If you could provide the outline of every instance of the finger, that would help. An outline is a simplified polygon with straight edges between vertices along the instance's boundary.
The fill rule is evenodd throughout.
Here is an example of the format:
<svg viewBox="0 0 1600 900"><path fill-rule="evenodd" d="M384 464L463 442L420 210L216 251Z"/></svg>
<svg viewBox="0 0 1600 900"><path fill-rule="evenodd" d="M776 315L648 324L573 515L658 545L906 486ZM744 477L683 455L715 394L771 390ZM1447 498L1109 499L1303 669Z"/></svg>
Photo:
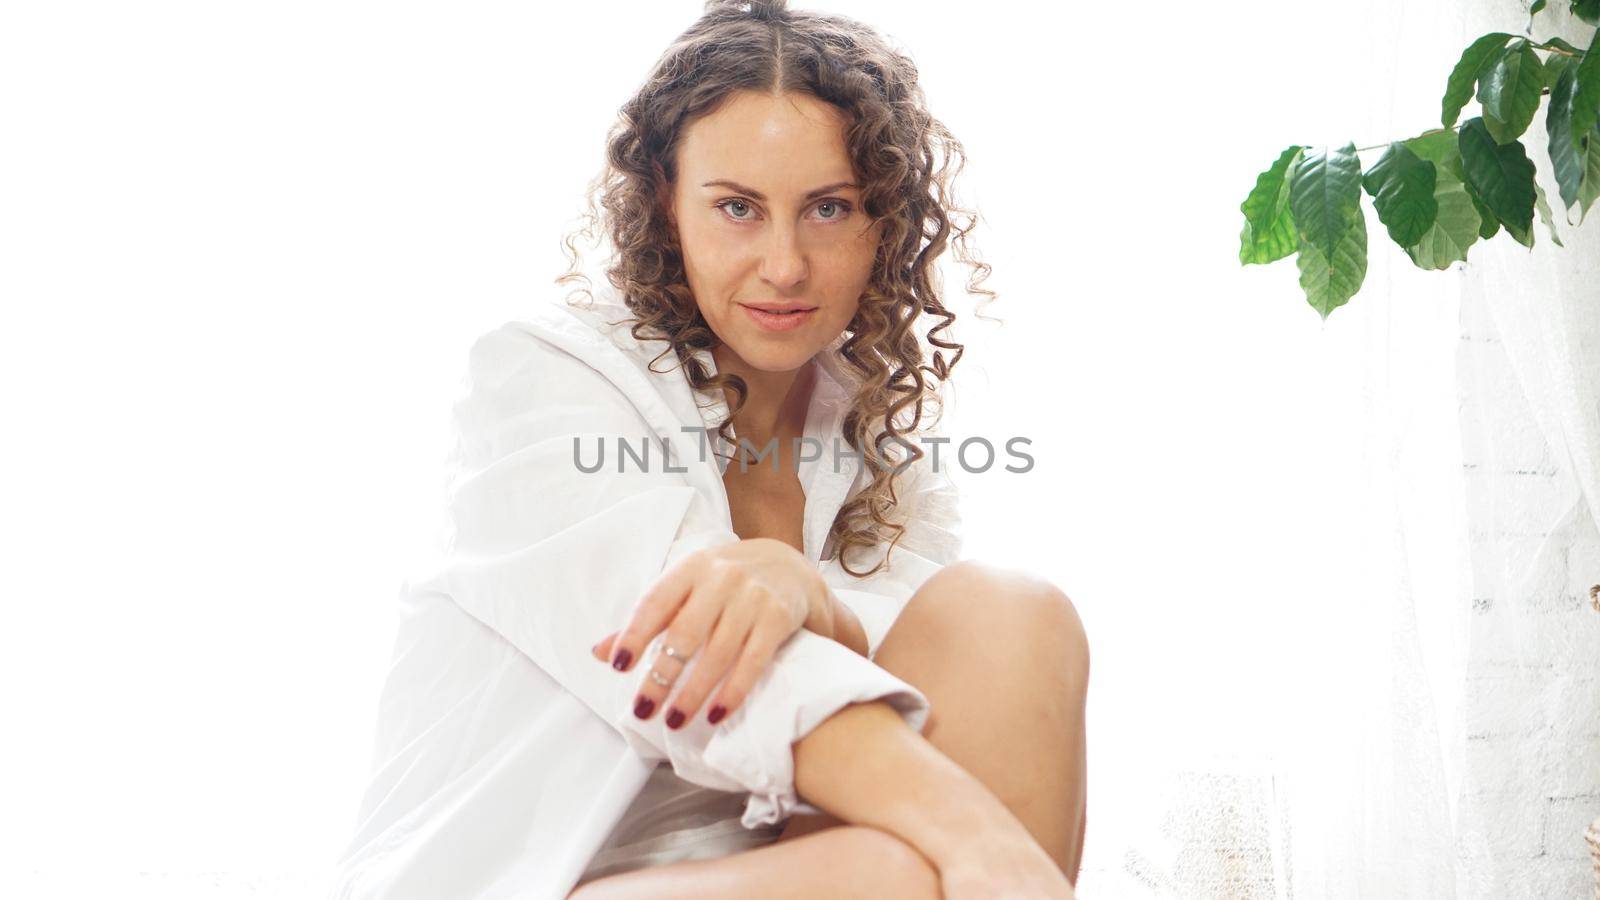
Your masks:
<svg viewBox="0 0 1600 900"><path fill-rule="evenodd" d="M724 593L710 586L695 589L673 619L645 665L634 702L635 716L649 720L655 711L661 709L687 664L685 660L696 657L707 640L722 609ZM669 656L664 652L669 647L676 651L677 657Z"/></svg>
<svg viewBox="0 0 1600 900"><path fill-rule="evenodd" d="M596 659L604 662L610 658L612 648L618 635L617 631L606 635L606 636L592 648L592 654Z"/></svg>
<svg viewBox="0 0 1600 900"><path fill-rule="evenodd" d="M666 721L669 727L677 728L696 715L713 688L730 672L737 661L752 629L759 611L748 604L731 603L725 606L705 646L701 648L693 666L680 678L668 709Z"/></svg>
<svg viewBox="0 0 1600 900"><path fill-rule="evenodd" d="M702 556L693 553L662 573L635 605L609 653L613 668L620 672L630 671L643 650L676 614L705 568Z"/></svg>
<svg viewBox="0 0 1600 900"><path fill-rule="evenodd" d="M717 695L708 714L708 720L714 724L737 711L761 677L769 668L780 645L794 633L780 616L763 614L754 626L733 671Z"/></svg>

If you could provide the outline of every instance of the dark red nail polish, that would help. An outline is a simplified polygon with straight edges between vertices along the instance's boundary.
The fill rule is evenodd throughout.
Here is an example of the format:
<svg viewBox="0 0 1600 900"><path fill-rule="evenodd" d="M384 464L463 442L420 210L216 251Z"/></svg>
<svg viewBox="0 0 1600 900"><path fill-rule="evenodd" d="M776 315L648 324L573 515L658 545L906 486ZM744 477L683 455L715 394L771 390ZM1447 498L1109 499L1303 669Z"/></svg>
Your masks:
<svg viewBox="0 0 1600 900"><path fill-rule="evenodd" d="M726 715L726 710L720 703L712 708L708 716L708 721L713 724L718 722Z"/></svg>
<svg viewBox="0 0 1600 900"><path fill-rule="evenodd" d="M616 657L612 665L618 671L625 671L632 658L631 650L624 648L617 652Z"/></svg>
<svg viewBox="0 0 1600 900"><path fill-rule="evenodd" d="M676 708L672 708L666 718L666 723L669 728L676 729L682 725L686 717L682 711Z"/></svg>
<svg viewBox="0 0 1600 900"><path fill-rule="evenodd" d="M635 716L642 719L648 718L655 706L654 701L646 697L639 697L634 709Z"/></svg>

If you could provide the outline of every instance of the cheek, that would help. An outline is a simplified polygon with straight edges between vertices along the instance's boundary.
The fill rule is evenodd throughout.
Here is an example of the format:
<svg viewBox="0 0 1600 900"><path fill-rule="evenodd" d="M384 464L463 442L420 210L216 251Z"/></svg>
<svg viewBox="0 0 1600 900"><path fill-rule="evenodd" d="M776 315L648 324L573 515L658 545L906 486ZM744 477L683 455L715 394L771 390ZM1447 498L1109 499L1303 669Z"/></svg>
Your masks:
<svg viewBox="0 0 1600 900"><path fill-rule="evenodd" d="M863 284L870 276L880 242L881 226L853 236L850 240L841 242L841 252L850 260L843 265L852 271Z"/></svg>
<svg viewBox="0 0 1600 900"><path fill-rule="evenodd" d="M736 240L714 224L695 223L679 227L679 238L683 253L686 269L708 282L720 280L740 266L746 252L743 242Z"/></svg>
<svg viewBox="0 0 1600 900"><path fill-rule="evenodd" d="M836 334L847 328L853 320L859 308L859 303L852 302L847 304L841 304L830 326L830 331Z"/></svg>
<svg viewBox="0 0 1600 900"><path fill-rule="evenodd" d="M864 239L839 241L826 248L815 261L819 264L814 271L829 296L857 298L870 281L876 257L876 244Z"/></svg>

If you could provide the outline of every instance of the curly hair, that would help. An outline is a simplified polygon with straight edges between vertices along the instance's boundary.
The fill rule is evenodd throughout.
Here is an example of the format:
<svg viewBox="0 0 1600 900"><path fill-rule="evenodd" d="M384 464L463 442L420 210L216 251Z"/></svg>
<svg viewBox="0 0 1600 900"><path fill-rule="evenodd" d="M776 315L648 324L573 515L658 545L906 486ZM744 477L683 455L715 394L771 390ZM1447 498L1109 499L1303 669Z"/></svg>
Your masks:
<svg viewBox="0 0 1600 900"><path fill-rule="evenodd" d="M615 251L604 273L634 317L633 338L670 342L659 357L675 354L693 389L724 389L735 396L717 432L733 445L732 423L747 399L744 379L727 372L710 375L694 354L722 344L702 316L687 284L681 247L667 214L680 140L688 124L714 111L735 91L808 94L841 110L845 123L845 143L862 192L865 213L884 224L870 279L838 350L857 383L841 429L872 480L841 508L829 531L830 559L837 555L844 570L859 578L874 574L887 563L887 555L866 572L850 569L844 556L853 549L897 544L906 526L889 515L898 507L897 475L925 453L909 438L934 427L944 413L940 391L963 354L963 347L944 334L957 317L944 303L936 262L949 246L971 270L965 290L995 299L996 293L980 286L992 270L966 244L978 216L955 204L952 183L967 161L961 143L927 111L915 64L870 27L846 17L787 9L784 0L709 0L701 18L671 43L635 94L624 103L607 137L607 165L588 186L585 225L577 231L594 244L597 228L604 227ZM572 266L555 283L583 280L572 232L561 241ZM926 332L931 364L914 329L923 314L935 321ZM905 457L891 453L889 444L904 448Z"/></svg>

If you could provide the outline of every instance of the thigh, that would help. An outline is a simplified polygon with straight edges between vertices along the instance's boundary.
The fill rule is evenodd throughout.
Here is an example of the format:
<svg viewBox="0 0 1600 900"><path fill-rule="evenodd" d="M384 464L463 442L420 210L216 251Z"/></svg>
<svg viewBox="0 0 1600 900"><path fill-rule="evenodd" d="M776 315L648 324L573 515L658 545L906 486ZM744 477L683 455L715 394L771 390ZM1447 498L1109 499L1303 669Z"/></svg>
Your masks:
<svg viewBox="0 0 1600 900"><path fill-rule="evenodd" d="M1086 809L1086 703L1090 655L1084 627L1071 600L1051 583L1028 572L967 561L947 567L924 584L886 636L875 658L879 665L924 691L932 707L923 737L995 792L1073 881L1079 866Z"/></svg>
<svg viewBox="0 0 1600 900"><path fill-rule="evenodd" d="M858 898L902 897L911 900L937 900L941 896L937 871L913 848L885 832L865 826L844 826L716 859L689 861L645 868L588 882L569 895L569 900L705 900L758 897L784 900L819 897Z"/></svg>
<svg viewBox="0 0 1600 900"><path fill-rule="evenodd" d="M1049 583L1026 572L967 561L948 566L925 583L892 626L874 661L927 694L932 708L923 736L991 789L1015 813L1073 881L1080 863L1086 817L1086 739L1084 728L1089 650L1082 624L1069 598ZM791 840L843 824L827 813L792 817L778 840Z"/></svg>

